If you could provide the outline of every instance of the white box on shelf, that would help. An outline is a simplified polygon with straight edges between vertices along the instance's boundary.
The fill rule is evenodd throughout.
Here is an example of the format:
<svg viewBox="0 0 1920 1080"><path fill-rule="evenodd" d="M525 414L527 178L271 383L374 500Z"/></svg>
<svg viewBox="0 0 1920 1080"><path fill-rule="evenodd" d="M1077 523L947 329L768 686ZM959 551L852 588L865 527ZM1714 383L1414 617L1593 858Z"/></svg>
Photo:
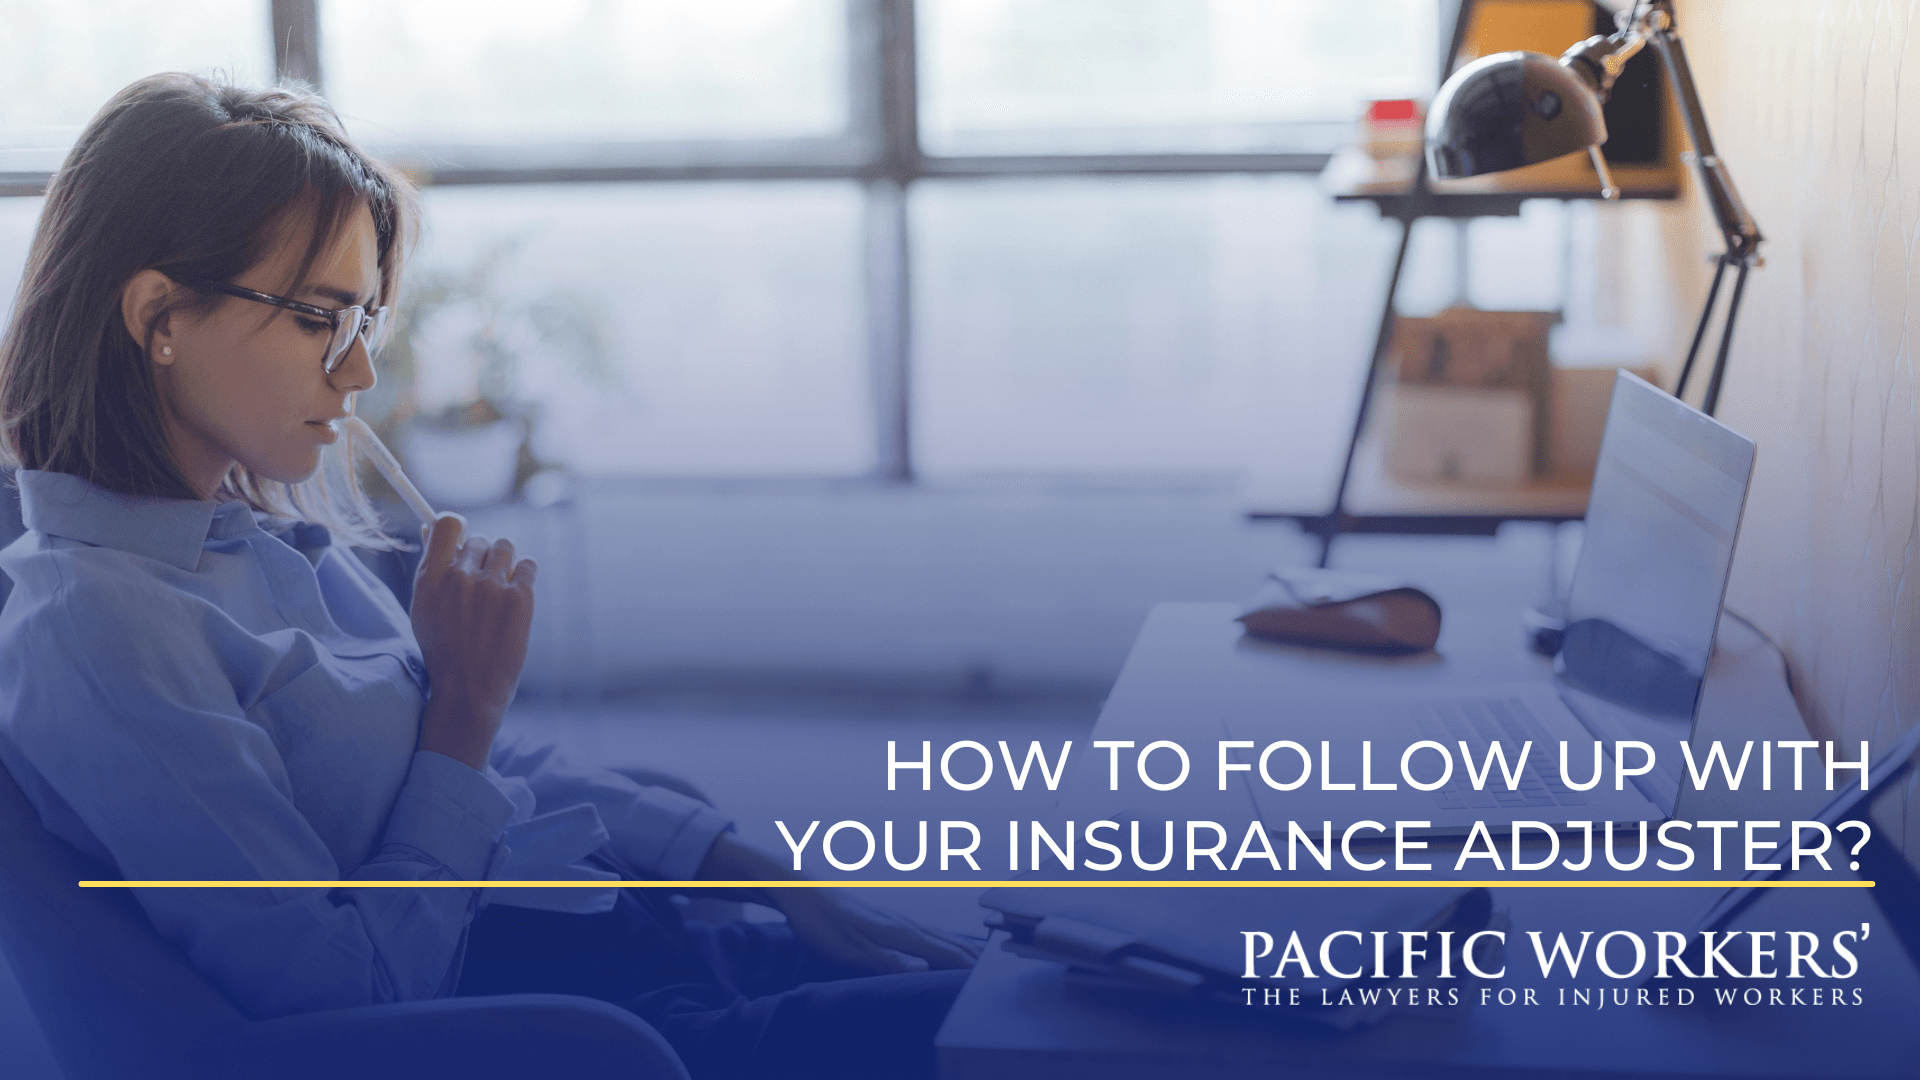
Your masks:
<svg viewBox="0 0 1920 1080"><path fill-rule="evenodd" d="M1532 479L1534 402L1529 392L1513 389L1403 384L1391 386L1383 462L1387 471L1399 480L1426 483L1451 483L1476 486L1520 486Z"/></svg>

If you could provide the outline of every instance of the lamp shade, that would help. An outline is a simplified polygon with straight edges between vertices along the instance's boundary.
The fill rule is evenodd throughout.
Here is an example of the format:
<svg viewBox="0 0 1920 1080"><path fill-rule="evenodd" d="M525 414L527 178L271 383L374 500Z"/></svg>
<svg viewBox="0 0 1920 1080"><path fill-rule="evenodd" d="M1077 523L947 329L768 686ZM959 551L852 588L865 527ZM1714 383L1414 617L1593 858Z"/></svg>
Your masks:
<svg viewBox="0 0 1920 1080"><path fill-rule="evenodd" d="M1482 57L1457 71L1442 85L1429 111L1425 134L1430 173L1441 179L1469 177L1531 165L1605 143L1607 132L1598 95L1586 80L1546 55L1514 50Z"/></svg>

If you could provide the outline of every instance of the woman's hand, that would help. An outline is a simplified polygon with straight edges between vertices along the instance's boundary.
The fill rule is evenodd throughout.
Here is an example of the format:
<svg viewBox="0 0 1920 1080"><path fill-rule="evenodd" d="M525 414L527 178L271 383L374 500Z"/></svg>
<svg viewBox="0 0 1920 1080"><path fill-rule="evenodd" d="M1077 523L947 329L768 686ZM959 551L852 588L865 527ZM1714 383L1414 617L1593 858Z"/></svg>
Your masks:
<svg viewBox="0 0 1920 1080"><path fill-rule="evenodd" d="M878 974L972 967L981 947L963 938L922 926L910 919L866 903L836 888L778 888L779 881L800 878L777 860L727 834L720 835L697 872L704 879L765 881L753 899L778 907L801 942L828 960Z"/></svg>
<svg viewBox="0 0 1920 1080"><path fill-rule="evenodd" d="M526 657L537 567L532 560L515 560L511 542L465 537L465 521L456 514L443 514L425 531L426 548L415 579L411 618L433 688L421 722L419 748L454 758L478 770L485 768L494 736L511 701Z"/></svg>
<svg viewBox="0 0 1920 1080"><path fill-rule="evenodd" d="M798 938L813 951L835 962L879 974L971 967L980 952L978 944L920 925L905 916L870 905L841 890L809 888L775 890L772 895Z"/></svg>

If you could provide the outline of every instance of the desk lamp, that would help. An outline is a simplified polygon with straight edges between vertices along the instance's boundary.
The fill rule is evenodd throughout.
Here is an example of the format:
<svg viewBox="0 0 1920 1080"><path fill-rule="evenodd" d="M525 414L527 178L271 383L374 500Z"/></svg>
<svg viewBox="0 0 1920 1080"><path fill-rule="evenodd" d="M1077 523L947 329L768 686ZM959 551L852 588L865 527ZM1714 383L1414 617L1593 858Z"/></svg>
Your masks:
<svg viewBox="0 0 1920 1080"><path fill-rule="evenodd" d="M1600 178L1602 198L1619 197L1599 148L1608 138L1601 107L1629 59L1650 44L1660 58L1694 150L1686 156L1694 166L1725 241L1674 395L1684 395L1729 266L1738 268L1702 409L1709 415L1715 412L1727 361L1733 327L1750 269L1757 264L1761 235L1714 146L1681 41L1675 33L1672 0L1638 0L1616 15L1617 32L1575 43L1556 61L1543 54L1515 50L1486 56L1456 71L1440 88L1430 110L1425 135L1428 164L1433 176L1447 180L1501 172L1586 149Z"/></svg>

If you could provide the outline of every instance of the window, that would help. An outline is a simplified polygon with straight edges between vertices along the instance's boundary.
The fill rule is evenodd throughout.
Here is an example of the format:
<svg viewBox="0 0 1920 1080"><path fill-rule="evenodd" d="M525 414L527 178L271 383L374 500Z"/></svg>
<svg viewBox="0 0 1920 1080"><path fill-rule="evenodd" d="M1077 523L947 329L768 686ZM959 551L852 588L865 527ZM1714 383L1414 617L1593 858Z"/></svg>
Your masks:
<svg viewBox="0 0 1920 1080"><path fill-rule="evenodd" d="M1369 99L1418 96L1431 91L1437 7L1429 0L1147 0L925 0L920 4L922 55L921 133L927 151L938 154L1292 150L1331 151L1349 139L1353 123Z"/></svg>
<svg viewBox="0 0 1920 1080"><path fill-rule="evenodd" d="M840 0L622 0L552 0L535 6L513 0L326 0L320 6L321 71L330 97L366 143L390 147L453 146L521 147L545 144L744 138L767 139L841 135L848 126L846 10Z"/></svg>
<svg viewBox="0 0 1920 1080"><path fill-rule="evenodd" d="M426 183L430 230L416 267L446 279L494 262L503 289L564 304L603 330L608 372L591 377L534 348L514 376L539 410L539 452L593 473L940 476L1027 470L1227 472L1283 458L1320 468L1335 455L1361 370L1391 229L1364 207L1331 205L1312 180L1369 98L1430 93L1437 49L1434 0L558 0L537 6L493 0L187 0L161 13L126 0L88 5L20 0L0 12L0 35L29 43L0 78L0 194L33 196L78 128L119 85L157 69L222 67L249 82L279 71L317 79L358 137ZM419 329L417 406L471 392L473 370L445 340L450 315ZM37 199L0 199L0 278L16 273ZM1452 295L1444 242L1437 257L1416 252L1408 299Z"/></svg>
<svg viewBox="0 0 1920 1080"><path fill-rule="evenodd" d="M18 197L14 198L0 198L0 297L6 297L9 304L17 291L27 251L45 200L40 197ZM0 326L4 326L4 319L0 317Z"/></svg>
<svg viewBox="0 0 1920 1080"><path fill-rule="evenodd" d="M10 0L0 7L0 41L6 42L6 63L0 66L0 172L47 172L56 167L87 122L114 93L139 77L166 70L220 71L242 84L270 81L274 71L268 4L260 0L178 0L163 6L131 0L95 0L86 4L63 0Z"/></svg>
<svg viewBox="0 0 1920 1080"><path fill-rule="evenodd" d="M596 473L756 475L860 475L874 468L861 297L861 191L843 180L774 183L494 185L429 189L425 208L430 230L414 265L416 276L468 275L485 263L493 274L492 294L584 313L604 350L604 371L591 372L548 350L528 348L518 372L520 398L540 401L534 448L542 458ZM417 406L427 412L471 394L471 366L459 345L458 309L440 315L455 322L451 335L430 323L416 326Z"/></svg>
<svg viewBox="0 0 1920 1080"><path fill-rule="evenodd" d="M1222 176L1162 179L1065 179L927 182L916 191L913 208L918 459L927 474L1018 471L1229 472L1290 444L1301 418L1288 415L1292 384L1316 362L1310 334L1318 282L1314 230L1322 197L1310 178Z"/></svg>

